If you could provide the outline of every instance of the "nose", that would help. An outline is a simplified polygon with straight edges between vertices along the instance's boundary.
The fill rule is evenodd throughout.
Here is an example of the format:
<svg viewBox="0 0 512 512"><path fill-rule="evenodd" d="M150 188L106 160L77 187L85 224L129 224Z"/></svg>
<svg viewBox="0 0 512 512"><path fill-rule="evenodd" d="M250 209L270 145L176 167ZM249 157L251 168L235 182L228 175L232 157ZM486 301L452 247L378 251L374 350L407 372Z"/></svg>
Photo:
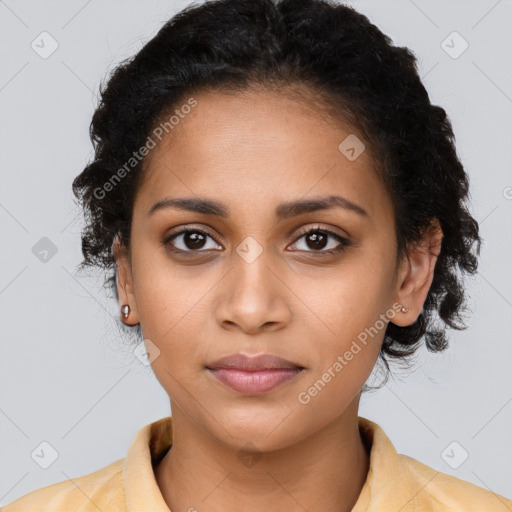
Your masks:
<svg viewBox="0 0 512 512"><path fill-rule="evenodd" d="M232 270L224 277L226 283L222 286L215 313L216 319L219 325L228 330L239 330L248 334L255 334L259 332L269 332L283 329L290 321L292 316L289 303L291 292L283 281L281 272L262 254L255 261L249 262L235 255Z"/></svg>

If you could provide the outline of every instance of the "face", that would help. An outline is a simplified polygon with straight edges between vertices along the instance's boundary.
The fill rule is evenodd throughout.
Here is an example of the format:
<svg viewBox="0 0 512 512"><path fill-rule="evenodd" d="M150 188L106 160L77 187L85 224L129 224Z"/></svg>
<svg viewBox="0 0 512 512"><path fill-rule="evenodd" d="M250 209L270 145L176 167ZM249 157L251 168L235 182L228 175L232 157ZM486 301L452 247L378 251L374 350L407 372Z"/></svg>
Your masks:
<svg viewBox="0 0 512 512"><path fill-rule="evenodd" d="M211 92L193 95L197 103L151 151L148 170L134 203L130 259L116 252L119 275L118 289L121 302L131 304L130 325L140 322L150 357L156 346L160 353L151 363L156 376L171 398L173 418L178 415L225 444L238 448L251 439L261 450L285 447L309 437L357 406L360 392L376 361L389 317L397 324L396 299L409 299L408 307L422 304L419 282L428 281L428 264L415 266L426 270L415 285L405 266L395 282L396 244L392 201L374 171L374 163L367 149L356 158L339 143L358 133L349 125L329 123L319 111L289 95L260 91L231 95ZM283 382L267 391L239 391L223 383L209 367L222 357L241 353L247 355L270 354L284 359L303 369L282 372ZM174 206L161 201L189 199ZM278 372L270 370L264 378L273 379ZM314 201L338 198L322 205Z"/></svg>

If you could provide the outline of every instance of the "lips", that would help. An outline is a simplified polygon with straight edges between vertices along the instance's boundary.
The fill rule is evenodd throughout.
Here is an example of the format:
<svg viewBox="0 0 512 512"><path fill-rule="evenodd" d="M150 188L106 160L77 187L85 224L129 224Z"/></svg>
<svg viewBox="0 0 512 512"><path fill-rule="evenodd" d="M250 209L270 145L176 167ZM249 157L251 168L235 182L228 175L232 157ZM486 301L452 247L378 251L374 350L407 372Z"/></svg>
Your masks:
<svg viewBox="0 0 512 512"><path fill-rule="evenodd" d="M256 356L249 356L241 353L232 355L222 358L207 366L208 369L236 369L248 371L253 371L273 369L290 369L303 368L297 364L279 357L268 354L264 354Z"/></svg>
<svg viewBox="0 0 512 512"><path fill-rule="evenodd" d="M265 393L292 379L304 370L304 367L282 358L273 355L267 354L256 356L248 356L244 354L236 354L219 359L206 367L213 376L219 381L230 388L240 393L254 395Z"/></svg>

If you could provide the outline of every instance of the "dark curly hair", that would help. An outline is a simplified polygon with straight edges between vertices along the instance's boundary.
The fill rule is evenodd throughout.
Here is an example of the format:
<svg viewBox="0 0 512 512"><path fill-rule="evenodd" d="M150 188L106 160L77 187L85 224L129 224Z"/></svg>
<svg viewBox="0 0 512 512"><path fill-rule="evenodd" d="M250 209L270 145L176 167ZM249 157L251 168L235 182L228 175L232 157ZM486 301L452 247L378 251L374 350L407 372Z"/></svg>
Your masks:
<svg viewBox="0 0 512 512"><path fill-rule="evenodd" d="M100 87L101 98L90 125L90 134L96 156L73 181L73 191L85 211L86 225L82 233L83 262L78 267L97 266L112 274L104 282L115 289L116 268L111 245L117 233L124 246L129 249L132 209L148 158L140 159L124 179L108 189L104 186L147 140L152 130L193 92L246 90L251 87L302 88L312 92L316 101L332 116L349 121L363 136L374 157L376 170L388 190L394 205L398 261L406 255L409 245L418 242L437 218L444 235L431 286L422 312L413 325L401 327L389 322L380 355L389 373L386 355L399 362L414 354L423 337L430 352L443 351L447 346L446 328L465 329L460 312L467 310L463 287L457 271L475 274L481 242L478 225L465 206L469 185L467 175L456 153L454 134L445 110L430 103L428 94L419 77L414 54L407 48L397 46L364 16L351 7L328 0L210 0L199 5L192 4L171 18L137 54L119 64ZM442 321L434 326L436 313Z"/></svg>

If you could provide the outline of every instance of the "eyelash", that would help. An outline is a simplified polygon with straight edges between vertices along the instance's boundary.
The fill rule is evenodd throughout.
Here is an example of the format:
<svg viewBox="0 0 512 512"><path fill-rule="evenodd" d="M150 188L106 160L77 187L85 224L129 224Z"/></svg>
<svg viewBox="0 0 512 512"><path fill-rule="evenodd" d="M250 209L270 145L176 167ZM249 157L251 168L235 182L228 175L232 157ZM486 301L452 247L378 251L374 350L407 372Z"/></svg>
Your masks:
<svg viewBox="0 0 512 512"><path fill-rule="evenodd" d="M305 251L305 252L322 255L327 254L329 255L336 254L346 249L346 248L352 244L345 238L331 230L320 226L315 226L317 227L309 228L299 233L296 239L292 245L295 245L301 238L305 237L310 234L320 232L336 239L340 244L339 246L333 249L328 250L324 250L314 251L316 250Z"/></svg>
<svg viewBox="0 0 512 512"><path fill-rule="evenodd" d="M321 250L317 251L313 250L309 251L300 251L321 255L329 254L330 255L335 254L344 250L352 244L347 239L328 229L317 226L316 227L310 228L300 233L292 244L295 245L302 238L312 233L320 232L336 239L340 242L340 246L336 248L328 250ZM173 239L181 235L189 233L199 233L205 236L213 239L216 243L220 245L214 237L208 232L200 228L186 228L178 232L174 233L169 237L168 237L162 242L165 246L169 245ZM190 253L207 252L204 250L190 250L186 251L179 249L174 249L173 252L182 253Z"/></svg>

